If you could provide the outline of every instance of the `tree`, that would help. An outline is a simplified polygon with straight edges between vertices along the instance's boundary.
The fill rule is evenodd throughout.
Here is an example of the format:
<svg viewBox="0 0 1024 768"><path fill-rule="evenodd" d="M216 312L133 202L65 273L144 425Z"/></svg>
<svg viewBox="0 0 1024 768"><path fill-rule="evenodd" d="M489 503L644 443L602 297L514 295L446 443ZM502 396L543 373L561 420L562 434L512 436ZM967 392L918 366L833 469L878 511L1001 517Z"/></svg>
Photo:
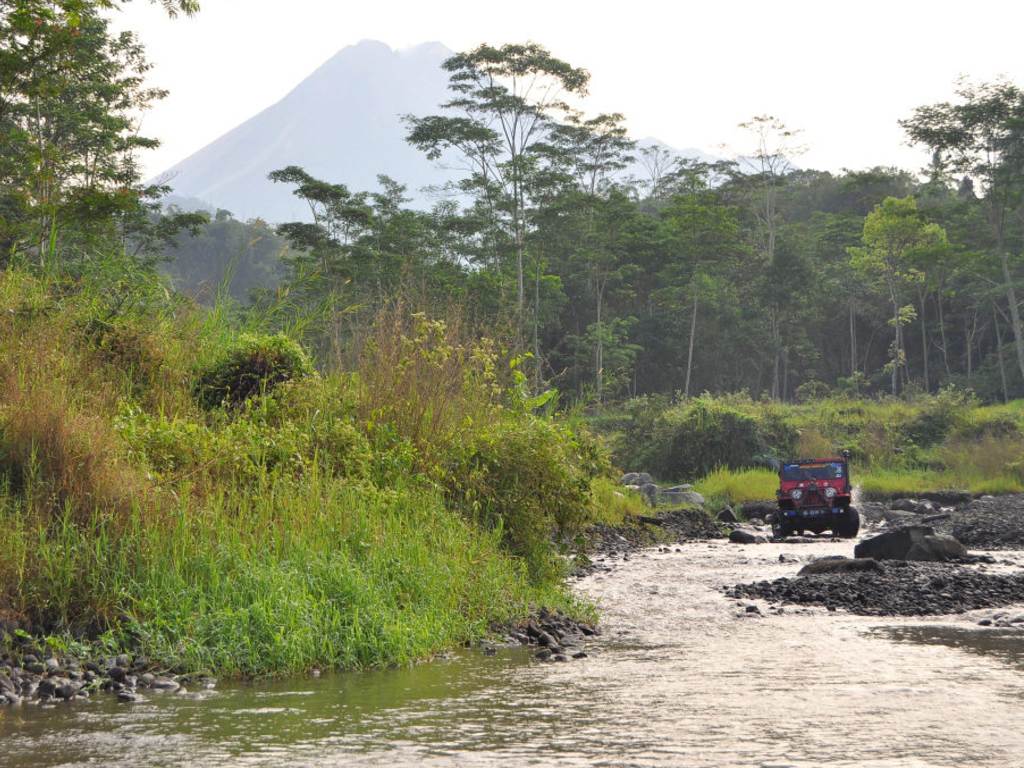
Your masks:
<svg viewBox="0 0 1024 768"><path fill-rule="evenodd" d="M957 91L960 101L919 107L910 118L900 122L913 142L926 145L933 150L934 165L964 173L974 180L970 187L980 187L992 240L991 247L1000 265L1019 369L1024 377L1024 337L1010 256L1009 238L1014 214L1020 214L1024 200L1024 91L1006 81L976 85L962 85Z"/></svg>
<svg viewBox="0 0 1024 768"><path fill-rule="evenodd" d="M159 187L142 187L135 158L137 151L156 146L157 142L138 135L138 115L165 92L144 86L144 75L149 69L142 47L130 32L112 36L100 11L116 6L114 0L14 0L0 20L0 248L10 257L24 252L40 264L55 264L58 255L78 257L118 241L124 247L133 235L147 234L146 222L156 211L152 202L163 192ZM194 12L198 6L188 1L163 3L169 12Z"/></svg>
<svg viewBox="0 0 1024 768"><path fill-rule="evenodd" d="M754 189L755 213L759 226L759 248L764 262L770 267L775 263L778 234L781 222L778 206L779 193L792 169L791 159L806 151L798 142L800 131L788 128L780 119L770 115L759 115L740 125L752 136L755 146L752 152L740 160L749 177L746 182ZM785 395L781 380L783 363L787 355L782 336L782 307L774 302L769 307L769 325L774 354L771 393L772 398L777 399Z"/></svg>
<svg viewBox="0 0 1024 768"><path fill-rule="evenodd" d="M516 312L521 330L525 300L525 255L529 210L533 197L537 158L533 150L545 143L558 118L572 111L566 98L584 96L590 74L551 55L545 48L533 43L499 46L483 45L444 61L453 98L440 106L448 114L423 117L407 116L409 142L435 161L454 153L459 156L468 175L461 184L463 190L476 196L494 222L503 222L511 238L515 261L516 289Z"/></svg>
<svg viewBox="0 0 1024 768"><path fill-rule="evenodd" d="M919 283L925 276L914 266L915 256L926 249L940 247L946 243L946 234L938 225L925 223L919 214L916 201L911 197L901 199L888 197L865 218L863 234L863 247L850 249L853 266L867 276L875 278L883 285L891 305L892 315L890 322L894 335L890 364L892 395L899 394L899 372L906 369L906 349L903 337L903 327L917 317L915 306L903 304L903 295L909 285Z"/></svg>

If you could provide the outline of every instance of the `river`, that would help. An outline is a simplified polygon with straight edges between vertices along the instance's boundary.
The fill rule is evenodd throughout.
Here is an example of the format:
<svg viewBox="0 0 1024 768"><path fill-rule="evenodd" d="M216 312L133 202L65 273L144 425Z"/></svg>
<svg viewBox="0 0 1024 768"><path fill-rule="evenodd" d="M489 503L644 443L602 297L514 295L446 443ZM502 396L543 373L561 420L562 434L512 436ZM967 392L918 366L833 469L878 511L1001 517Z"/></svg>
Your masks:
<svg viewBox="0 0 1024 768"><path fill-rule="evenodd" d="M181 695L149 694L143 703L126 706L103 694L88 702L0 710L0 766L10 768L75 765L174 766L502 766L709 766L911 768L938 766L1024 766L1024 631L981 628L967 616L938 619L876 619L818 610L752 613L720 593L721 585L792 575L811 556L851 553L851 542L740 546L717 542L685 544L670 553L647 551L580 582L578 588L601 605L603 634L588 646L589 658L563 663L538 663L523 649L500 649L495 657L471 650L415 668L233 685Z"/></svg>

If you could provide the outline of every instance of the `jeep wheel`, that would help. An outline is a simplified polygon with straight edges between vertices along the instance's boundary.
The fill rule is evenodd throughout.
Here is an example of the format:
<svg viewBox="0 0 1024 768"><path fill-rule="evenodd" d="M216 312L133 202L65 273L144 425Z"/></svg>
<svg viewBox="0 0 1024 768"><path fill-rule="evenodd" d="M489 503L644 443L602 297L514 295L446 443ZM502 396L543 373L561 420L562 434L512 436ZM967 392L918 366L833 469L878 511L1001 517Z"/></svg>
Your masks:
<svg viewBox="0 0 1024 768"><path fill-rule="evenodd" d="M860 522L859 514L853 506L847 508L844 516L837 521L833 527L833 531L836 536L842 538L855 538L859 532Z"/></svg>
<svg viewBox="0 0 1024 768"><path fill-rule="evenodd" d="M783 522L779 521L777 522L773 522L772 531L773 538L780 539L786 538L790 533L788 526Z"/></svg>

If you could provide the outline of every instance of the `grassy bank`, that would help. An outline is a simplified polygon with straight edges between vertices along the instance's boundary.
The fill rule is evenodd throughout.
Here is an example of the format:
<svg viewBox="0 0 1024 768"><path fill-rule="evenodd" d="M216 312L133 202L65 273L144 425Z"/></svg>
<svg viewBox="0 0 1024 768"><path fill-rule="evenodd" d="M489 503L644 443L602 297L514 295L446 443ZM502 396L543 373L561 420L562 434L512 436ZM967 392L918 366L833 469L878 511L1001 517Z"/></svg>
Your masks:
<svg viewBox="0 0 1024 768"><path fill-rule="evenodd" d="M694 482L705 496L728 504L775 496L775 473L764 469L769 458L833 455L843 449L851 451L854 476L866 498L888 498L947 488L992 494L1024 492L1024 401L985 406L968 393L950 390L934 395L918 395L906 398L856 399L836 397L799 404L778 404L736 395L717 397L706 395L675 403L656 398L642 398L595 417L592 423L609 438L617 464L630 469L646 469L665 482Z"/></svg>
<svg viewBox="0 0 1024 768"><path fill-rule="evenodd" d="M99 269L76 279L44 280L23 271L0 272L0 544L0 619L61 643L82 640L111 650L127 649L174 668L232 674L273 674L318 666L355 667L407 662L482 635L490 624L522 617L540 605L586 614L561 585L566 551L559 547L595 518L629 514L634 501L613 495L608 457L585 432L537 413L518 373L488 340L471 340L456 327L397 309L382 314L354 369L338 370L327 360L314 361L287 336L267 333L261 322L225 306L206 312L174 298L149 272L123 273L118 281Z"/></svg>

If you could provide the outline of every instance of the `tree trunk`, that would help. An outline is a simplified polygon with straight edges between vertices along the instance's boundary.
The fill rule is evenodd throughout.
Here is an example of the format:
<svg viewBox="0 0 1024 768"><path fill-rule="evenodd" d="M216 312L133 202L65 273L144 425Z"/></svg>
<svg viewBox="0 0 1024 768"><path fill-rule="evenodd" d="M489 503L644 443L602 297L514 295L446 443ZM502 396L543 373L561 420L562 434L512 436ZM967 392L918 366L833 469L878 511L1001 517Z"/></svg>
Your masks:
<svg viewBox="0 0 1024 768"><path fill-rule="evenodd" d="M1002 390L1004 403L1009 403L1007 380L1003 355L1003 348L1002 337L998 319L998 310L993 302L993 319L997 345L997 356L1001 380Z"/></svg>
<svg viewBox="0 0 1024 768"><path fill-rule="evenodd" d="M857 373L857 351L856 328L854 309L852 300L849 306L849 322L850 344L850 375L853 376Z"/></svg>
<svg viewBox="0 0 1024 768"><path fill-rule="evenodd" d="M920 311L919 316L921 331L922 355L922 368L924 388L925 392L930 392L930 384L928 354L928 346L926 320L925 312L926 308L926 300L927 296L925 292L921 291L919 295L920 303Z"/></svg>
<svg viewBox="0 0 1024 768"><path fill-rule="evenodd" d="M690 333L688 348L687 364L684 391L684 396L689 397L691 379L693 355L695 342L695 334L697 322L698 306L698 298L694 296Z"/></svg>
<svg viewBox="0 0 1024 768"><path fill-rule="evenodd" d="M595 372L596 396L598 403L602 403L603 391L603 343L602 320L602 306L603 292L599 286L597 291L596 314L596 324L595 324L597 339L595 353Z"/></svg>
<svg viewBox="0 0 1024 768"><path fill-rule="evenodd" d="M1018 364L1023 378L1024 376L1024 332L1022 332L1020 314L1008 261L1008 255L1004 248L1000 248L1000 256L1011 321L1011 325Z"/></svg>
<svg viewBox="0 0 1024 768"><path fill-rule="evenodd" d="M898 378L900 355L900 331L898 302L893 300L894 310L893 322L894 328L893 355L891 377L891 389L894 396L898 394Z"/></svg>
<svg viewBox="0 0 1024 768"><path fill-rule="evenodd" d="M937 305L939 322L940 334L942 342L942 346L943 362L947 376L951 376L951 371L948 358L948 344L946 336L942 298L942 292L940 287L937 297Z"/></svg>

